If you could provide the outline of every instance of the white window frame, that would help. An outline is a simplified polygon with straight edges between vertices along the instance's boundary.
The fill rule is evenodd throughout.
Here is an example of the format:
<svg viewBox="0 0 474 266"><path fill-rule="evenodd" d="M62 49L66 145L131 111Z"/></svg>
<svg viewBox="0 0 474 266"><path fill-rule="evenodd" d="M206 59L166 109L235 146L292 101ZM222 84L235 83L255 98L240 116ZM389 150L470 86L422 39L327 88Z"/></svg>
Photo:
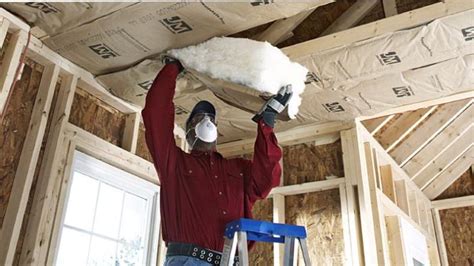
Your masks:
<svg viewBox="0 0 474 266"><path fill-rule="evenodd" d="M64 224L70 192L74 177L74 172L78 172L92 178L117 188L140 196L146 199L150 203L147 208L148 222L147 222L145 238L146 250L145 265L157 265L158 257L158 251L160 236L160 231L159 186L111 165L97 159L76 149L73 156L73 162L71 170L71 179L66 189L65 201L65 208L61 215L58 236L58 243L54 257L53 265L56 265L59 253L59 249L62 233L64 226L71 227Z"/></svg>

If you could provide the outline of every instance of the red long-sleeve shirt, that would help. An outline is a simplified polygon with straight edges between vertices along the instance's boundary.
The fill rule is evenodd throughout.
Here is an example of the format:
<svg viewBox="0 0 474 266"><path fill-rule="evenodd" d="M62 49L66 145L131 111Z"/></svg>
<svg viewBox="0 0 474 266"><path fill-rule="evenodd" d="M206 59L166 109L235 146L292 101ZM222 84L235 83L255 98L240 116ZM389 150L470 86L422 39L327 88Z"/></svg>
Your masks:
<svg viewBox="0 0 474 266"><path fill-rule="evenodd" d="M262 120L258 124L258 134L255 144L253 161L242 159L226 159L216 152L202 152L192 151L189 155L176 146L173 134L174 122L174 107L173 100L178 72L177 64L168 64L160 71L147 94L145 107L142 112L146 133L146 141L159 176L161 189L160 200L163 238L165 242L179 242L195 244L213 250L222 251L224 242L223 233L227 223L243 217L252 218L251 210L256 200L265 198L274 186L279 186L281 170L279 163L282 154L272 128L265 125Z"/></svg>

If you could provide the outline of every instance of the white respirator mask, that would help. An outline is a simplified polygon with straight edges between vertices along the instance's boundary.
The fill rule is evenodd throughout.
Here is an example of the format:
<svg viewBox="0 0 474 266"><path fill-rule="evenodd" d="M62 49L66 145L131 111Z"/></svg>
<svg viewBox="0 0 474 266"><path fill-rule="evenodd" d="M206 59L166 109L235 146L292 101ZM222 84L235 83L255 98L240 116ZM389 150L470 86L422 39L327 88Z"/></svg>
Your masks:
<svg viewBox="0 0 474 266"><path fill-rule="evenodd" d="M195 132L197 138L204 142L209 143L215 142L217 139L218 134L216 125L212 122L210 117L206 115L194 128Z"/></svg>

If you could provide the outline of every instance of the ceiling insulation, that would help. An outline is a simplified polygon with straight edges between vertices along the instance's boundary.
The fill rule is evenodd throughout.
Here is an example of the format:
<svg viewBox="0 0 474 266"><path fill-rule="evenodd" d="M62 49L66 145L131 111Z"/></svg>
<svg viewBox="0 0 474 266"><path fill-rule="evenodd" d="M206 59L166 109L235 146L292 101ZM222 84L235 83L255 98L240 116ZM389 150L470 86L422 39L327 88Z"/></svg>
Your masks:
<svg viewBox="0 0 474 266"><path fill-rule="evenodd" d="M81 15L78 10L84 3L36 3L32 6L26 3L1 4L6 8L19 14L48 32L51 37L45 40L46 44L58 53L95 74L100 74L97 80L116 95L138 105L143 105L145 95L152 81L162 66L155 56L166 50L195 44L216 36L228 35L237 32L331 2L321 1L307 3L260 3L135 3L131 5L110 3L94 4ZM277 130L285 130L296 126L333 121L345 121L360 116L372 115L390 108L473 90L474 84L473 64L474 42L472 34L474 10L470 10L436 20L428 25L387 34L328 50L310 53L291 59L307 67L310 71L299 114L295 120L277 123ZM180 78L175 99L176 107L176 122L182 124L195 103L203 99L213 102L218 108L220 143L255 136L255 125L250 119L252 114L226 104L220 98L239 106L250 100L222 88L222 82L197 74L189 74ZM54 7L59 11L48 11ZM57 22L66 19L63 24ZM224 86L233 86L228 82Z"/></svg>

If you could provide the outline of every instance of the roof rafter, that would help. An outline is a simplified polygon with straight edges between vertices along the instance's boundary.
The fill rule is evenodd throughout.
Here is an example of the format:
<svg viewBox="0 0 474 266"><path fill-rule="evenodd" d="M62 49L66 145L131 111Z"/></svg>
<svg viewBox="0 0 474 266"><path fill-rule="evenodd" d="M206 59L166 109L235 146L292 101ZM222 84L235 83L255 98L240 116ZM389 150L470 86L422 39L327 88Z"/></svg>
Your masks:
<svg viewBox="0 0 474 266"><path fill-rule="evenodd" d="M474 135L474 127L471 126L469 130L463 132L459 138L450 143L445 143L447 149L442 152L438 157L428 163L428 165L421 171L417 175L412 177L414 182L422 189L426 187L432 181L458 158L462 156L467 150L470 150L473 145L472 138Z"/></svg>
<svg viewBox="0 0 474 266"><path fill-rule="evenodd" d="M321 35L322 36L337 32L348 29L354 26L359 22L376 6L379 1L377 0L358 0L350 7L329 26Z"/></svg>
<svg viewBox="0 0 474 266"><path fill-rule="evenodd" d="M418 152L455 119L467 108L473 103L473 99L466 99L441 105L435 110L433 114L429 117L398 145L390 151L390 155L402 166Z"/></svg>
<svg viewBox="0 0 474 266"><path fill-rule="evenodd" d="M471 104L471 106L465 110L462 114L443 130L435 137L422 149L405 164L402 168L411 176L415 176L419 173L432 161L450 146L445 144L452 143L458 138L466 131L472 126L472 113L474 112L474 108Z"/></svg>
<svg viewBox="0 0 474 266"><path fill-rule="evenodd" d="M434 111L438 106L432 106L432 107L420 109L413 111L401 114L393 124L383 132L383 134L375 137L388 152L395 147L398 143L412 131Z"/></svg>
<svg viewBox="0 0 474 266"><path fill-rule="evenodd" d="M474 149L471 145L471 148L465 151L465 153L444 170L435 180L426 187L423 191L428 198L432 200L437 197L453 183L467 170L470 168L474 161Z"/></svg>

